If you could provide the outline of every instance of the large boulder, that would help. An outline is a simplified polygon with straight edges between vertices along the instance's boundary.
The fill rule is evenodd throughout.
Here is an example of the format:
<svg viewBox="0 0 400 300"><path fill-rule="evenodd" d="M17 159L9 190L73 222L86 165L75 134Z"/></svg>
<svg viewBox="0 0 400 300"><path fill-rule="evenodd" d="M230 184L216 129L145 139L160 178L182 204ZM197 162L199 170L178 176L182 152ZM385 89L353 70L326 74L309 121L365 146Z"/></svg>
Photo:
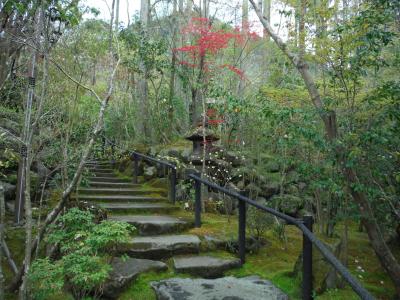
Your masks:
<svg viewBox="0 0 400 300"><path fill-rule="evenodd" d="M164 300L196 300L200 299L205 300L223 299L240 300L268 299L273 300L283 300L290 299L281 290L276 287L269 281L255 276L241 278L229 277L225 277L217 279L192 279L174 278L151 283L152 287L155 291L157 299Z"/></svg>
<svg viewBox="0 0 400 300"><path fill-rule="evenodd" d="M104 285L102 289L103 293L103 297L111 299L117 299L120 293L133 281L142 273L153 271L158 272L167 270L167 265L163 262L144 259L126 258L127 259L119 258L113 258L111 263L112 269L108 279Z"/></svg>

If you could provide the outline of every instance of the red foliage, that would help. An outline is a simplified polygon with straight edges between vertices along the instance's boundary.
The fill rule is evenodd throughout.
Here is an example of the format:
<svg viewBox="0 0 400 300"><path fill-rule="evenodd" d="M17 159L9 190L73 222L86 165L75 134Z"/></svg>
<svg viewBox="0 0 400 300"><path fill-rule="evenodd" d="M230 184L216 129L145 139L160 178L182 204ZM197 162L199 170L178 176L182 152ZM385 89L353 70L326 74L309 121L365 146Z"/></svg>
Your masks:
<svg viewBox="0 0 400 300"><path fill-rule="evenodd" d="M235 42L240 45L243 45L247 39L254 39L258 38L258 35L250 30L250 26L244 29L236 28L231 32L220 30L214 30L210 22L207 18L193 18L189 23L182 31L183 34L189 35L196 41L191 45L184 46L173 50L186 53L191 60L191 62L185 61L181 61L180 64L195 68L199 67L199 62L201 57L205 58L208 54L214 56L221 50L227 48L231 41ZM233 66L225 64L219 67L223 68L227 68L242 78L244 78L244 72L241 70ZM211 63L204 60L203 58L203 69L205 72L209 72Z"/></svg>
<svg viewBox="0 0 400 300"><path fill-rule="evenodd" d="M244 79L245 75L244 77L244 72L238 68L235 67L231 65L226 64L219 67L224 68L225 68L225 67L229 69L233 72L235 73L243 79Z"/></svg>

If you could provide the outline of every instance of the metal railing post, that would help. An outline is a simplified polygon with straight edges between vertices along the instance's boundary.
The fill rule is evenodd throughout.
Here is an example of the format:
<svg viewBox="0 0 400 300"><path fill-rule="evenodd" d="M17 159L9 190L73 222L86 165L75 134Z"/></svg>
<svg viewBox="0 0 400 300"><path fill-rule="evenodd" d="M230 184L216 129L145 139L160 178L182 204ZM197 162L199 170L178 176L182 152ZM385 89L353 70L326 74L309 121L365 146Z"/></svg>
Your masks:
<svg viewBox="0 0 400 300"><path fill-rule="evenodd" d="M239 206L238 204L239 212L239 222L238 235L239 253L239 257L241 261L242 265L243 264L245 263L246 247L246 203L243 201L239 200Z"/></svg>
<svg viewBox="0 0 400 300"><path fill-rule="evenodd" d="M175 168L170 168L170 199L173 204L175 204L176 198L176 181L177 173Z"/></svg>
<svg viewBox="0 0 400 300"><path fill-rule="evenodd" d="M313 284L312 261L312 243L303 233L303 268L302 281L303 279L302 286L302 300L308 300L313 299ZM303 217L303 222L306 227L312 232L313 228L313 217L308 215Z"/></svg>
<svg viewBox="0 0 400 300"><path fill-rule="evenodd" d="M135 184L139 183L138 182L139 170L139 158L134 152L133 157L134 163L133 182Z"/></svg>
<svg viewBox="0 0 400 300"><path fill-rule="evenodd" d="M196 179L194 184L195 186L195 226L196 228L200 228L201 226L201 183L198 181Z"/></svg>

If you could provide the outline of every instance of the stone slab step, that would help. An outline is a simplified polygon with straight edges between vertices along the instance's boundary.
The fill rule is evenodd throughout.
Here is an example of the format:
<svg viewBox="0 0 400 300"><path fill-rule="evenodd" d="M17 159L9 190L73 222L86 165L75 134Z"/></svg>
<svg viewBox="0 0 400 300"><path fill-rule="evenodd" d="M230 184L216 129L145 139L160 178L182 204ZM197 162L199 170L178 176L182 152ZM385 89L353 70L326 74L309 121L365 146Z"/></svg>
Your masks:
<svg viewBox="0 0 400 300"><path fill-rule="evenodd" d="M90 173L94 174L95 177L108 177L117 178L117 174L116 176L113 172L111 173L107 173L95 171L93 173L93 171Z"/></svg>
<svg viewBox="0 0 400 300"><path fill-rule="evenodd" d="M102 202L110 202L108 203L117 202L125 202L129 203L133 202L158 202L167 200L166 198L160 197L150 197L143 195L115 195L117 194L111 195L92 195L82 194L76 195L76 194L71 197L76 198L80 198L78 199L83 201Z"/></svg>
<svg viewBox="0 0 400 300"><path fill-rule="evenodd" d="M140 184L136 184L127 182L110 182L98 181L94 181L96 182L91 182L88 184L92 187L111 188L136 188L141 186Z"/></svg>
<svg viewBox="0 0 400 300"><path fill-rule="evenodd" d="M107 210L111 212L119 213L123 212L124 213L166 213L179 209L179 207L164 203L97 203L100 207Z"/></svg>
<svg viewBox="0 0 400 300"><path fill-rule="evenodd" d="M164 271L168 268L166 264L162 262L144 259L127 258L123 259L122 258L114 257L111 262L112 271L110 273L109 277L102 288L102 296L112 299L117 299L120 293L133 281L141 274L149 271L158 272Z"/></svg>
<svg viewBox="0 0 400 300"><path fill-rule="evenodd" d="M102 167L106 168L111 167L114 165L110 162L86 162L85 166L94 167Z"/></svg>
<svg viewBox="0 0 400 300"><path fill-rule="evenodd" d="M217 278L223 276L224 272L231 269L236 268L241 266L241 261L238 259L225 259L209 256L187 256L183 257L174 257L173 261L174 265L175 271L179 273L187 273L192 275L201 277L206 278Z"/></svg>
<svg viewBox="0 0 400 300"><path fill-rule="evenodd" d="M125 246L124 252L133 257L146 258L158 259L171 257L178 254L183 254L198 253L200 246L200 239L195 235L167 235L163 236L137 237L132 239L132 241Z"/></svg>
<svg viewBox="0 0 400 300"><path fill-rule="evenodd" d="M124 183L130 183L131 179L120 178L116 177L106 176L108 177L102 176L104 177L88 177L88 180L91 182L107 182Z"/></svg>
<svg viewBox="0 0 400 300"><path fill-rule="evenodd" d="M139 235L159 235L169 233L175 233L186 229L192 226L193 224L192 222L188 222L182 219L168 216L156 215L123 215L119 216L110 216L109 219L119 221L126 222L130 224L135 226L139 232Z"/></svg>
<svg viewBox="0 0 400 300"><path fill-rule="evenodd" d="M80 195L84 194L88 194L93 195L93 194L108 195L138 195L153 194L165 192L166 191L154 189L145 190L147 189L121 188L110 188L98 187L96 188L79 188L78 190Z"/></svg>
<svg viewBox="0 0 400 300"><path fill-rule="evenodd" d="M87 169L93 172L97 172L110 173L114 173L115 170L112 168L95 167L94 167L88 167Z"/></svg>
<svg viewBox="0 0 400 300"><path fill-rule="evenodd" d="M155 292L157 299L170 300L243 300L287 300L290 298L269 281L256 276L239 278L233 277L225 277L217 279L201 279L179 278L173 278L150 283Z"/></svg>

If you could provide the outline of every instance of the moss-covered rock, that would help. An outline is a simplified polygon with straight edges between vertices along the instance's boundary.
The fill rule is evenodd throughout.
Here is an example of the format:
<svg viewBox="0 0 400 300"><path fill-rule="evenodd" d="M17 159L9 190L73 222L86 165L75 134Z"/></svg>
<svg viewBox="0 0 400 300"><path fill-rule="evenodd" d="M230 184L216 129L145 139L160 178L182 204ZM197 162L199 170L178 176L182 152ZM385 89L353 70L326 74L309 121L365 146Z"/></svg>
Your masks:
<svg viewBox="0 0 400 300"><path fill-rule="evenodd" d="M278 210L284 213L294 217L297 217L298 213L304 206L304 201L303 199L299 197L294 195L285 194L283 195L275 196L271 198L270 205L270 206L279 208L278 209Z"/></svg>

